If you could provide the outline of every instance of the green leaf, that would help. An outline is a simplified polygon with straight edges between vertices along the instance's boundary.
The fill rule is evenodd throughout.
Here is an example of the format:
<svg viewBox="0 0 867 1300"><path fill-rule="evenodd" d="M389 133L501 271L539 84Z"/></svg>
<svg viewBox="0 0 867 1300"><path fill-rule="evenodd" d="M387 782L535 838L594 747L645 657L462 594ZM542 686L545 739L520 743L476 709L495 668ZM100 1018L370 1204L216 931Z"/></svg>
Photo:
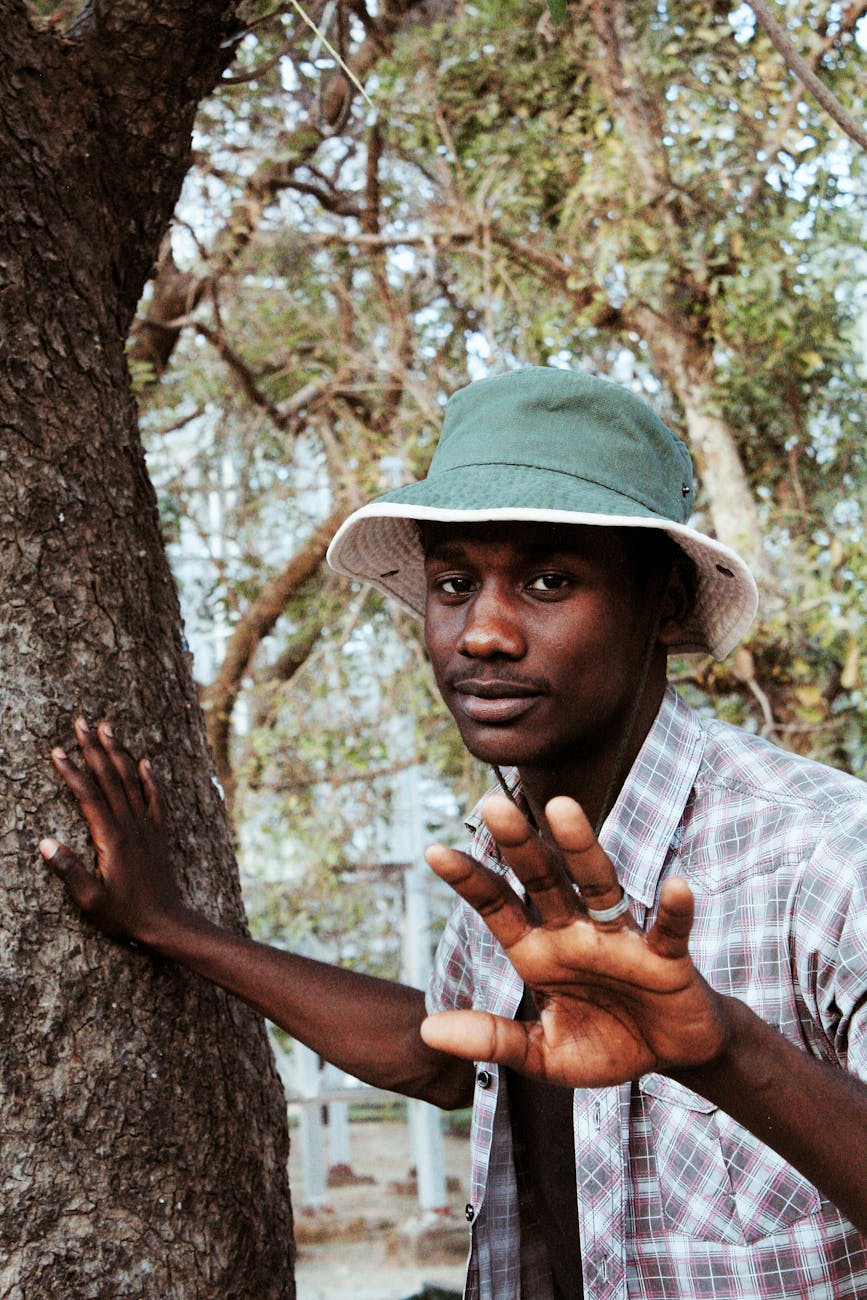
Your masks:
<svg viewBox="0 0 867 1300"><path fill-rule="evenodd" d="M566 20L566 0L547 0L548 7L552 18L555 24L559 24Z"/></svg>

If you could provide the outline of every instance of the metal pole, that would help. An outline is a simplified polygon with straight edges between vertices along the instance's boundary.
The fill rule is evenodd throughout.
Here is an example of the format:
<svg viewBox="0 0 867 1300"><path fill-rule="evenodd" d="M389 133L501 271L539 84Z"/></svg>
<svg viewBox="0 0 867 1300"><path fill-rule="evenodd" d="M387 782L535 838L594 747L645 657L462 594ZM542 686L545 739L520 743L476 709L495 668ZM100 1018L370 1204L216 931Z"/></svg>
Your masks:
<svg viewBox="0 0 867 1300"><path fill-rule="evenodd" d="M419 1206L422 1211L440 1211L448 1208L440 1111L424 1101L410 1100L408 1107L411 1143L417 1169ZM430 971L430 919L428 871L425 867L414 865L405 872L406 916L405 968L408 983L424 988Z"/></svg>
<svg viewBox="0 0 867 1300"><path fill-rule="evenodd" d="M405 873L405 925L403 961L404 977L411 986L426 988L431 968L431 927L429 897L430 873L423 861L424 843L418 766L411 762L415 752L414 722L411 716L396 716L391 722L391 743L395 757L410 760L409 765L396 777L392 833L395 860L409 864ZM412 1100L408 1104L411 1147L417 1174L419 1208L424 1212L443 1211L448 1208L440 1111L425 1102Z"/></svg>
<svg viewBox="0 0 867 1300"><path fill-rule="evenodd" d="M324 1207L328 1203L324 1139L320 1095L320 1068L318 1055L297 1040L294 1047L296 1066L297 1092L302 1099L300 1108L299 1129L304 1193L303 1202L305 1207L316 1209Z"/></svg>

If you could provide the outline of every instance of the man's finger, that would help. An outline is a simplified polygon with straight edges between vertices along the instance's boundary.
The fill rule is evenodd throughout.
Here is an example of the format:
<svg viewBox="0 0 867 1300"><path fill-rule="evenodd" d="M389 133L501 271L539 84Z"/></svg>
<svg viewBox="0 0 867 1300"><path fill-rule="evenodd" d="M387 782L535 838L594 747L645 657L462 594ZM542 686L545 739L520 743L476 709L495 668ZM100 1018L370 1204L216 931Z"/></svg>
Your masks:
<svg viewBox="0 0 867 1300"><path fill-rule="evenodd" d="M425 858L434 872L479 913L494 936L507 951L534 927L527 908L504 879L477 862L468 855L435 843L426 850Z"/></svg>
<svg viewBox="0 0 867 1300"><path fill-rule="evenodd" d="M522 883L543 921L555 924L568 924L580 911L574 890L561 862L543 843L539 836L519 808L504 796L495 794L486 800L482 810L482 816L508 864Z"/></svg>
<svg viewBox="0 0 867 1300"><path fill-rule="evenodd" d="M578 886L584 903L595 911L602 911L615 906L624 895L614 866L601 846L583 810L575 800L565 796L556 796L545 806L546 817L571 877Z"/></svg>
<svg viewBox="0 0 867 1300"><path fill-rule="evenodd" d="M529 1052L529 1038L526 1023L495 1016L487 1012L461 1011L446 1011L429 1016L422 1022L420 1030L422 1038L430 1047L468 1060L497 1062L519 1070L526 1069Z"/></svg>
<svg viewBox="0 0 867 1300"><path fill-rule="evenodd" d="M103 886L96 876L85 867L78 855L52 837L46 837L39 843L39 850L49 869L63 882L71 896L81 909L87 912L93 910L102 894Z"/></svg>
<svg viewBox="0 0 867 1300"><path fill-rule="evenodd" d="M165 812L160 790L155 778L151 764L147 758L142 758L138 765L138 774L140 779L147 811L153 823L161 831L165 825Z"/></svg>
<svg viewBox="0 0 867 1300"><path fill-rule="evenodd" d="M647 936L647 946L660 956L672 959L678 959L688 956L690 935L694 916L694 898L686 882L681 877L672 877L664 882L660 894L660 903L657 918Z"/></svg>
<svg viewBox="0 0 867 1300"><path fill-rule="evenodd" d="M87 723L84 718L78 717L75 722L75 731L87 769L117 821L124 821L128 817L130 804L121 776L105 747L101 735ZM109 741L113 741L113 737L109 736Z"/></svg>
<svg viewBox="0 0 867 1300"><path fill-rule="evenodd" d="M121 785L126 802L137 818L143 817L146 810L146 801L135 763L127 751L116 739L111 724L102 721L97 728L98 739Z"/></svg>
<svg viewBox="0 0 867 1300"><path fill-rule="evenodd" d="M63 748L55 747L51 752L51 759L55 768L77 800L90 830L92 837L96 840L103 831L111 815L108 805L96 783L89 773L78 768Z"/></svg>

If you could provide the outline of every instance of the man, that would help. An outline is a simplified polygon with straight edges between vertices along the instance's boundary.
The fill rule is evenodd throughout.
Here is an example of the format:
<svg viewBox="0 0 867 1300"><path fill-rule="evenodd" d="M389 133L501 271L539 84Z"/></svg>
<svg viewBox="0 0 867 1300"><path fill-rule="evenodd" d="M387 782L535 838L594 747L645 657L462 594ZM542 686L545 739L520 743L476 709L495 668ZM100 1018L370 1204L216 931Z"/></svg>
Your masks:
<svg viewBox="0 0 867 1300"><path fill-rule="evenodd" d="M666 654L675 649L727 654L752 620L755 586L740 557L689 527L693 477L684 447L643 402L605 380L535 368L472 385L452 397L429 476L356 512L336 536L328 556L338 570L372 581L425 619L425 638L437 683L470 751L494 766L502 792L487 799L468 855L434 845L427 860L459 895L440 946L426 1007L421 992L298 958L221 930L183 904L167 871L161 800L146 760L136 767L106 726L75 725L85 770L54 750L55 766L80 801L98 852L95 873L52 838L40 850L80 906L108 933L136 940L218 982L342 1068L372 1083L450 1107L474 1103L469 1296L543 1299L850 1297L867 1294L867 1046L867 801L862 783L721 724L701 721L666 684Z"/></svg>

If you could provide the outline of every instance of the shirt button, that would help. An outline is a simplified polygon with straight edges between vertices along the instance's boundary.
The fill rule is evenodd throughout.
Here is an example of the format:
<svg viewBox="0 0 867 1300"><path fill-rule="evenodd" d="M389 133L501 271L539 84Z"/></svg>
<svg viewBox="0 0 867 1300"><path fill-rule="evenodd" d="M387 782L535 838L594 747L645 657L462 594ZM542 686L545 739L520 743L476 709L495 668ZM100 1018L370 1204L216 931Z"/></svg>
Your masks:
<svg viewBox="0 0 867 1300"><path fill-rule="evenodd" d="M465 1207L465 1217L467 1221L471 1223L473 1221L475 1213L474 1208L472 1204L467 1204Z"/></svg>
<svg viewBox="0 0 867 1300"><path fill-rule="evenodd" d="M480 1069L477 1073L476 1079L479 1087L483 1089L486 1089L490 1087L492 1082L492 1075L487 1069Z"/></svg>

